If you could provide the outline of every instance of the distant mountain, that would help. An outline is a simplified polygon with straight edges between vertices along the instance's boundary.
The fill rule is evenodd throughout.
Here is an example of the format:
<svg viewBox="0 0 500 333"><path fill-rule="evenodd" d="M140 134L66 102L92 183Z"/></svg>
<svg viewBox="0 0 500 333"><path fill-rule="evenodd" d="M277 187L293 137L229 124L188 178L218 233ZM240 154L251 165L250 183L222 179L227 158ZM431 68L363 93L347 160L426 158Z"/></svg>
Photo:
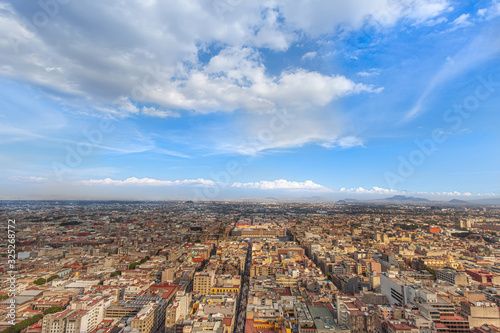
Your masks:
<svg viewBox="0 0 500 333"><path fill-rule="evenodd" d="M453 199L447 202L450 202L448 203L459 204L470 204L470 202L462 200L457 199Z"/></svg>
<svg viewBox="0 0 500 333"><path fill-rule="evenodd" d="M469 202L474 204L483 205L500 205L500 198L490 198L486 199L480 199L470 200Z"/></svg>
<svg viewBox="0 0 500 333"><path fill-rule="evenodd" d="M342 200L339 200L335 203L340 204L351 202L358 202L360 201L356 199L346 198Z"/></svg>
<svg viewBox="0 0 500 333"><path fill-rule="evenodd" d="M388 201L407 202L431 202L433 201L423 198L412 197L401 195L396 195L394 196L389 198L383 199L381 200Z"/></svg>
<svg viewBox="0 0 500 333"><path fill-rule="evenodd" d="M325 202L332 201L328 199L328 198L320 196L306 196L308 197L303 197L299 199L310 202Z"/></svg>

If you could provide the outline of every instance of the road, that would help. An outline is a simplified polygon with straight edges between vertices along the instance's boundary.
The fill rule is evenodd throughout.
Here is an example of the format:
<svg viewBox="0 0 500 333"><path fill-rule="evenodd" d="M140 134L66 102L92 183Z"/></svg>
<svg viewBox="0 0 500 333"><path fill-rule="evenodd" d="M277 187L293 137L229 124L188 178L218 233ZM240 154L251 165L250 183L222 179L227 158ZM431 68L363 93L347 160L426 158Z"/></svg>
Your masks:
<svg viewBox="0 0 500 333"><path fill-rule="evenodd" d="M245 333L246 316L246 312L248 297L249 286L250 276L250 268L252 264L252 240L248 244L248 250L244 270L241 279L241 284L240 293L237 301L235 317L235 322L233 332L236 333Z"/></svg>

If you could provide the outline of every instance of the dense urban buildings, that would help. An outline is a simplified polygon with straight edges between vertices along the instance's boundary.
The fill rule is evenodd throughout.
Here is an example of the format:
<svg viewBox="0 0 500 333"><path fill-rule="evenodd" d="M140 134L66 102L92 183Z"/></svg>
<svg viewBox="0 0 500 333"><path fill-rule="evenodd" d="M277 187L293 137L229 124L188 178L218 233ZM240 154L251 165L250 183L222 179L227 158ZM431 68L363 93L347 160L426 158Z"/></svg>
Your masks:
<svg viewBox="0 0 500 333"><path fill-rule="evenodd" d="M17 220L15 271L10 265L4 243L0 268L2 275L0 311L0 330L24 332L69 333L85 332L100 333L138 332L193 333L254 333L413 332L417 333L454 332L500 332L500 253L499 236L500 208L455 204L443 205L342 203L330 204L257 202L136 202L6 201L1 204L1 220ZM11 318L12 303L15 308L15 317Z"/></svg>

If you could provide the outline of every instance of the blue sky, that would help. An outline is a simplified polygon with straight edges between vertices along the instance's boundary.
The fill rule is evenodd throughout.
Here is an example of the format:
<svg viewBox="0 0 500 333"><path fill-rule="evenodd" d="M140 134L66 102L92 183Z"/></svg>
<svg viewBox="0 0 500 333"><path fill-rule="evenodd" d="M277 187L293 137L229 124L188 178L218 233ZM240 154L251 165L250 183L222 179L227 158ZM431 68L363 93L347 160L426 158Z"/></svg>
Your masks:
<svg viewBox="0 0 500 333"><path fill-rule="evenodd" d="M500 0L466 2L449 0L263 1L216 0L212 1L94 1L48 0L25 2L0 0L0 199L186 199L205 200L277 197L295 199L316 196L333 199L352 198L380 198L401 194L444 200L500 197L500 113Z"/></svg>

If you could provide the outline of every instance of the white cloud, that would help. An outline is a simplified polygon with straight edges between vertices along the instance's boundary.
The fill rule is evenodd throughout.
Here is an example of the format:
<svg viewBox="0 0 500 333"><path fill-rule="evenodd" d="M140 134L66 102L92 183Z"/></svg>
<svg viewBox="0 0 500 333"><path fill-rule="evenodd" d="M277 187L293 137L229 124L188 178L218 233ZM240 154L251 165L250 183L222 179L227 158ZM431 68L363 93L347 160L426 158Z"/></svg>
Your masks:
<svg viewBox="0 0 500 333"><path fill-rule="evenodd" d="M149 116L162 118L173 117L180 117L180 114L177 112L169 110L160 110L153 107L146 107L144 106L141 110L142 114Z"/></svg>
<svg viewBox="0 0 500 333"><path fill-rule="evenodd" d="M423 112L428 97L433 93L435 89L454 78L492 58L497 57L500 53L500 38L498 34L492 33L479 35L461 49L453 57L449 57L444 61L442 66L430 80L428 84L415 104L406 114L403 121L410 121Z"/></svg>
<svg viewBox="0 0 500 333"><path fill-rule="evenodd" d="M160 180L149 178L141 178L131 177L124 180L114 180L110 178L100 179L95 179L78 181L74 182L75 184L88 185L113 185L120 186L124 185L157 186L181 186L185 185L202 186L210 186L215 184L215 182L211 180L201 179L203 178L196 179L174 180L175 181L164 180Z"/></svg>
<svg viewBox="0 0 500 333"><path fill-rule="evenodd" d="M138 114L137 103L155 103L167 109L185 109L203 112L245 110L262 112L279 107L315 107L347 93L370 91L369 87L354 83L341 76L329 76L296 68L275 76L268 75L255 49L268 48L279 52L285 50L304 33L313 36L336 33L340 26L341 30L358 29L368 20L373 19L389 26L404 18L420 22L434 18L450 7L446 0L407 0L388 2L384 0L359 0L347 2L319 1L241 1L221 7L219 2L193 1L173 1L123 4L117 1L97 1L73 2L61 6L59 11L47 24L31 33L22 18L40 9L35 2L3 4L0 14L0 30L2 38L0 49L1 74L62 93L78 102L117 115ZM206 64L198 60L198 52L214 44L226 47ZM307 87L311 83L312 98L305 93L299 94L295 80ZM162 117L169 116L168 111L155 113ZM303 56L310 59L315 56L314 51Z"/></svg>
<svg viewBox="0 0 500 333"><path fill-rule="evenodd" d="M469 26L471 26L473 23L469 20L470 14L462 14L453 21L452 20L451 25L455 28L461 28Z"/></svg>
<svg viewBox="0 0 500 333"><path fill-rule="evenodd" d="M100 179L83 180L74 182L72 183L79 185L101 185L124 186L126 185L141 186L212 186L220 184L214 181L201 178L197 179L173 180L160 180L149 178L141 178L131 177L124 180L114 180L110 178ZM273 181L264 181L243 183L237 182L231 184L230 187L236 188L257 189L266 190L273 189L308 190L318 190L329 191L329 189L321 185L319 185L309 180L302 182L290 181L281 179Z"/></svg>
<svg viewBox="0 0 500 333"><path fill-rule="evenodd" d="M185 70L184 75L165 83L165 88L151 91L149 101L172 108L194 110L201 113L206 113L218 111L233 111L242 109L251 112L264 113L286 108L298 110L309 109L326 105L333 100L349 94L354 94L364 92L379 92L379 88L354 82L341 75L327 75L298 68L282 72L279 76L271 76L266 73L266 69L260 59L260 54L256 50L246 47L228 47L223 49L208 62L204 67Z"/></svg>
<svg viewBox="0 0 500 333"><path fill-rule="evenodd" d="M279 7L285 18L287 23L296 29L301 30L312 36L319 36L325 34L330 34L340 26L345 30L356 30L362 28L367 21L374 21L384 27L389 27L403 19L407 19L412 21L417 24L424 23L429 20L433 19L451 9L450 3L446 0L401 0L397 1L377 0L335 1L321 1L309 0L295 1L279 0Z"/></svg>
<svg viewBox="0 0 500 333"><path fill-rule="evenodd" d="M370 189L366 189L362 187L359 187L355 188L341 188L335 192L343 193L356 194L391 194L393 195L403 193L393 189L388 189L377 187L373 187Z"/></svg>
<svg viewBox="0 0 500 333"><path fill-rule="evenodd" d="M477 12L477 15L481 17L484 17L486 15L487 9L485 8L481 9L480 8Z"/></svg>
<svg viewBox="0 0 500 333"><path fill-rule="evenodd" d="M485 20L489 20L494 18L498 16L500 16L500 0L494 0L490 2L492 3L489 7L480 9L477 11L477 15L481 18Z"/></svg>
<svg viewBox="0 0 500 333"><path fill-rule="evenodd" d="M363 195L390 195L392 196L397 195L412 196L437 199L437 200L445 198L454 198L459 197L467 199L467 198L482 197L494 197L499 196L498 194L488 193L480 194L482 193L473 194L469 192L450 191L450 192L442 191L444 192L434 192L412 191L405 191L401 190L389 189L375 186L371 188L356 187L358 188L341 188L337 190L332 191L336 193L341 193Z"/></svg>
<svg viewBox="0 0 500 333"><path fill-rule="evenodd" d="M313 51L312 52L308 52L306 53L302 56L302 60L309 60L314 58L317 57L317 52Z"/></svg>
<svg viewBox="0 0 500 333"><path fill-rule="evenodd" d="M357 75L359 76L366 77L375 76L380 74L380 71L377 69L371 68L373 69L371 69L367 71L358 72Z"/></svg>
<svg viewBox="0 0 500 333"><path fill-rule="evenodd" d="M177 0L134 2L124 5L118 0L103 1L89 0L84 3L75 1L60 6L60 11L44 26L31 33L22 20L40 9L36 2L4 4L0 16L0 75L33 84L55 93L62 103L82 112L99 111L116 117L129 116L177 117L185 110L195 113L229 112L263 114L284 110L295 114L298 124L289 126L286 131L275 133L270 140L259 140L250 150L247 143L263 128L260 117L249 117L238 138L215 142L216 150L252 154L260 151L293 147L309 144L327 144L347 147L351 143L338 139L349 136L341 119L329 120L338 116L334 110L320 110L333 101L352 94L381 92L382 88L356 82L345 76L290 67L280 72L275 72L266 67L259 51L269 49L276 53L287 51L293 43L303 38L324 36L362 29L374 21L383 27L391 27L400 22L420 25L438 19L452 7L447 0L355 0L346 2L323 0L274 0L223 2L213 1L183 1ZM304 60L318 57L314 51L303 55ZM377 75L375 69L359 76Z"/></svg>
<svg viewBox="0 0 500 333"><path fill-rule="evenodd" d="M34 183L44 182L48 181L48 178L44 177L28 176L14 176L9 178L10 181L21 182L36 182Z"/></svg>
<svg viewBox="0 0 500 333"><path fill-rule="evenodd" d="M330 191L329 189L321 185L315 183L310 180L307 180L303 182L290 181L282 179L278 179L280 180L242 183L237 182L232 184L231 187L240 188L254 189L265 190L275 190L279 189L296 190L313 190Z"/></svg>
<svg viewBox="0 0 500 333"><path fill-rule="evenodd" d="M331 142L327 142L327 141L321 144L320 145L326 148L333 148L337 147L342 148L363 147L364 145L363 140L354 136L344 136L346 137L341 137Z"/></svg>
<svg viewBox="0 0 500 333"><path fill-rule="evenodd" d="M449 1L443 0L412 0L408 1L404 0L399 3L402 8L401 13L406 17L413 19L418 23L424 23L429 20L437 17L442 14L454 10ZM406 2L407 6L401 4Z"/></svg>

